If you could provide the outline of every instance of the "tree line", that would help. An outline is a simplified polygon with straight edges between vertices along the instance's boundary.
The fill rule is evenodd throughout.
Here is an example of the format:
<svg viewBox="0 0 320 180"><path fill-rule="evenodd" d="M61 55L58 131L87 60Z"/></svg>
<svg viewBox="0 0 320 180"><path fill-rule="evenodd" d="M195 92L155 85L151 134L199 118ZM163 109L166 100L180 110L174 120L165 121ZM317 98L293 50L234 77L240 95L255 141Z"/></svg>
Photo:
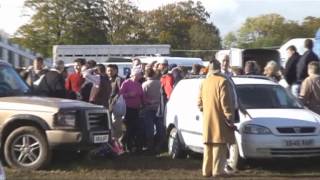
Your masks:
<svg viewBox="0 0 320 180"><path fill-rule="evenodd" d="M320 18L311 16L304 18L302 23L286 19L282 16L278 14L268 14L255 17L248 17L238 31L228 33L222 40L219 30L213 23L210 14L205 8L200 1L194 2L192 0L169 4L150 11L143 11L138 9L138 7L129 0L81 0L77 1L71 0L25 0L24 7L34 13L28 23L20 27L13 36L12 41L41 54L45 57L52 57L52 45L76 44L170 44L172 49L181 50L209 50L234 47L245 48L254 48L279 46L286 41L292 38L305 37L314 37L315 32L320 26ZM208 57L215 53L211 51L195 53L184 51L174 53L174 55Z"/></svg>
<svg viewBox="0 0 320 180"><path fill-rule="evenodd" d="M316 32L320 27L320 18L311 16L305 17L301 23L296 22L298 21L286 20L282 15L271 13L273 14L267 14L254 17L247 18L238 31L229 33L224 37L223 42L225 48L235 47L244 48L269 47L277 47L284 43L290 39L295 38L314 38Z"/></svg>
<svg viewBox="0 0 320 180"><path fill-rule="evenodd" d="M173 49L217 49L221 47L219 31L210 20L210 15L200 2L186 1L166 5L150 11L141 11L129 0L83 0L79 1L69 0L25 0L24 7L35 12L31 18L30 22L20 27L16 32L13 39L14 42L32 50L40 53L45 57L50 57L52 53L52 45L67 44L170 44Z"/></svg>

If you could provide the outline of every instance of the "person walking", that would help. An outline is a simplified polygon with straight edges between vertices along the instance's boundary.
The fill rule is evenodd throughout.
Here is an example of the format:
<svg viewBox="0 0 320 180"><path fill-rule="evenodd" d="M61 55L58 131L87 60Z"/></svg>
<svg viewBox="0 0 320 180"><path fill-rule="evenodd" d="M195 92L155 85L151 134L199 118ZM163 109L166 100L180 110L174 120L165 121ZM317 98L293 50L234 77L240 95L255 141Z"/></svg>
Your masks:
<svg viewBox="0 0 320 180"><path fill-rule="evenodd" d="M225 175L224 169L227 159L227 144L234 144L235 140L234 133L235 127L232 121L234 117L235 108L232 102L232 97L230 89L231 88L227 78L220 74L220 63L215 59L210 62L209 67L209 71L207 77L203 82L201 86L199 97L198 105L201 111L203 111L203 135L204 151L203 156L202 175L206 177L215 176L213 177Z"/></svg>
<svg viewBox="0 0 320 180"><path fill-rule="evenodd" d="M93 83L87 80L81 85L80 92L79 90L80 94L80 100L87 102L89 102L90 95L92 87L93 87ZM86 67L87 69L91 69L95 68L97 64L95 60L90 60L86 62Z"/></svg>
<svg viewBox="0 0 320 180"><path fill-rule="evenodd" d="M161 85L159 80L155 78L155 73L152 68L148 68L145 72L146 80L142 85L142 87L144 94L145 99L144 116L144 123L146 140L146 144L149 152L151 153L156 152L157 154L160 150L160 148L164 139L165 133L165 129L164 124L162 120L162 118L158 118L156 115L158 107L160 103L160 91ZM154 127L156 127L156 136L154 136ZM155 143L155 137L157 137L157 141Z"/></svg>
<svg viewBox="0 0 320 180"><path fill-rule="evenodd" d="M174 84L174 77L169 72L169 65L167 60L164 59L157 62L159 63L158 68L158 69L161 73L160 81L161 85L160 91L161 93L160 100L160 104L157 111L157 115L159 118L163 118L165 111L166 104L169 99L171 94L173 90Z"/></svg>
<svg viewBox="0 0 320 180"><path fill-rule="evenodd" d="M31 88L34 92L36 94L38 94L38 87L45 75L48 71L47 66L46 68L44 64L44 60L42 57L38 57L33 60L33 66L30 66L26 71L22 73L25 78L26 82Z"/></svg>
<svg viewBox="0 0 320 180"><path fill-rule="evenodd" d="M233 74L230 67L230 59L229 55L226 54L221 61L222 68L221 69L221 73L228 77L229 78L230 78L234 75Z"/></svg>
<svg viewBox="0 0 320 180"><path fill-rule="evenodd" d="M130 78L124 81L121 86L120 90L120 94L123 95L126 105L126 111L125 120L124 122L126 126L126 133L124 139L123 138L124 144L129 152L138 152L142 150L142 140L141 123L139 117L139 113L140 109L143 104L143 92L142 87L140 81L142 77L142 70L139 66L134 68L133 67L132 72Z"/></svg>
<svg viewBox="0 0 320 180"><path fill-rule="evenodd" d="M278 83L281 79L280 71L280 67L279 66L275 61L272 60L268 62L264 68L264 73L263 73L265 76Z"/></svg>
<svg viewBox="0 0 320 180"><path fill-rule="evenodd" d="M291 86L295 83L296 83L297 79L296 74L297 64L301 56L300 55L297 51L296 47L293 45L292 45L287 48L288 59L286 63L284 72L284 76L288 84Z"/></svg>
<svg viewBox="0 0 320 180"><path fill-rule="evenodd" d="M112 137L117 141L120 143L123 136L123 123L122 116L117 114L113 112L113 107L114 105L120 97L120 90L123 80L122 78L118 76L118 66L115 64L108 64L107 67L107 73L109 80L111 84L111 91L109 99L109 112L111 113L112 123Z"/></svg>
<svg viewBox="0 0 320 180"><path fill-rule="evenodd" d="M61 60L60 60L56 62L54 68L50 69L50 71L46 72L45 75L39 85L37 89L38 89L39 95L48 96L48 97L65 98L66 94L64 74L64 62Z"/></svg>
<svg viewBox="0 0 320 180"><path fill-rule="evenodd" d="M316 54L312 51L313 45L313 41L310 39L306 39L304 43L304 47L308 50L302 55L297 63L296 69L297 85L294 90L296 92L292 93L297 96L299 95L300 87L302 82L308 75L308 64L313 61L317 61L318 62L319 60Z"/></svg>
<svg viewBox="0 0 320 180"><path fill-rule="evenodd" d="M259 67L256 62L255 60L248 60L250 61L246 61L245 64L244 71L244 75L260 75L259 71L260 73Z"/></svg>
<svg viewBox="0 0 320 180"><path fill-rule="evenodd" d="M298 97L298 87L300 86L297 82L297 71L296 73L297 68L297 64L301 56L300 55L297 51L296 47L293 45L292 45L287 48L288 59L285 66L284 73L284 77L289 86L290 91L291 91L294 96Z"/></svg>
<svg viewBox="0 0 320 180"><path fill-rule="evenodd" d="M85 63L82 59L78 59L74 60L74 68L75 72L69 75L68 75L67 79L65 83L65 87L67 91L67 98L72 99L76 99L80 97L80 90L85 80L82 76L81 71Z"/></svg>
<svg viewBox="0 0 320 180"><path fill-rule="evenodd" d="M315 112L320 115L320 71L319 62L312 62L308 64L308 75L309 75L302 83L301 88L300 95L299 97L306 106L311 110Z"/></svg>
<svg viewBox="0 0 320 180"><path fill-rule="evenodd" d="M82 72L83 77L88 81L92 83L92 86L89 99L89 102L95 104L99 105L103 105L105 108L109 108L109 99L111 91L111 84L107 76L105 66L102 64L98 64L96 68L90 69L88 69Z"/></svg>

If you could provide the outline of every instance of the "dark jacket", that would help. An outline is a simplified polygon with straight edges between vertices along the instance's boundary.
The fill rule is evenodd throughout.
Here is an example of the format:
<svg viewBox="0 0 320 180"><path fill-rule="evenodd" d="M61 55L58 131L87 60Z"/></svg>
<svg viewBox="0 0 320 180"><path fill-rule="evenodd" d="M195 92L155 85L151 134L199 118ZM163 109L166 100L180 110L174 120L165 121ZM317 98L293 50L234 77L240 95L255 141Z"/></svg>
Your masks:
<svg viewBox="0 0 320 180"><path fill-rule="evenodd" d="M51 97L65 98L66 94L65 83L64 78L62 74L54 70L51 70L47 72L44 77L41 81L39 85L35 90L35 94L36 92L39 96L40 95Z"/></svg>
<svg viewBox="0 0 320 180"><path fill-rule="evenodd" d="M38 80L40 77L48 72L48 69L43 69L36 73L33 69L29 69L23 72L21 72L21 75L29 86L34 90L34 82Z"/></svg>
<svg viewBox="0 0 320 180"><path fill-rule="evenodd" d="M93 87L93 83L89 82L83 84L82 85L80 89L81 100L87 102L89 102L90 95L92 87Z"/></svg>
<svg viewBox="0 0 320 180"><path fill-rule="evenodd" d="M114 78L111 78L110 82L111 86L111 91L109 99L109 110L112 111L112 107L117 100L119 96L120 92L120 88L123 81L124 80L120 77L118 76Z"/></svg>
<svg viewBox="0 0 320 180"><path fill-rule="evenodd" d="M301 56L297 64L297 69L296 67L297 75L297 81L300 83L308 76L307 69L308 64L313 61L319 61L318 57L317 56L312 50L308 50Z"/></svg>
<svg viewBox="0 0 320 180"><path fill-rule="evenodd" d="M301 56L296 52L287 60L286 66L285 64L285 69L284 76L288 84L291 85L297 81L297 64Z"/></svg>
<svg viewBox="0 0 320 180"><path fill-rule="evenodd" d="M107 76L103 75L101 76L100 77L100 83L99 88L92 86L89 100L91 103L99 105L103 105L104 107L108 108L110 94L111 92L111 84Z"/></svg>

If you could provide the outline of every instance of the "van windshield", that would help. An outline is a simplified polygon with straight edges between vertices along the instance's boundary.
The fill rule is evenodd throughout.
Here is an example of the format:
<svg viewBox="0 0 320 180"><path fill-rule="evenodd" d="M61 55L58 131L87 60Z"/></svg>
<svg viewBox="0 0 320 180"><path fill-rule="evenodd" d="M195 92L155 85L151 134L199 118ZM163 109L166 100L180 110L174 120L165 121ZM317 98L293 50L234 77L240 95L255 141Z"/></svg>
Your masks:
<svg viewBox="0 0 320 180"><path fill-rule="evenodd" d="M237 93L240 100L240 101L244 107L244 108L253 109L259 109L280 108L287 108L285 109L299 108L299 109L303 107L296 99L283 88L281 86L273 85L238 85L237 88Z"/></svg>
<svg viewBox="0 0 320 180"><path fill-rule="evenodd" d="M30 89L13 68L9 66L5 65L0 65L0 97L10 96L14 96L26 94L26 93L30 92Z"/></svg>

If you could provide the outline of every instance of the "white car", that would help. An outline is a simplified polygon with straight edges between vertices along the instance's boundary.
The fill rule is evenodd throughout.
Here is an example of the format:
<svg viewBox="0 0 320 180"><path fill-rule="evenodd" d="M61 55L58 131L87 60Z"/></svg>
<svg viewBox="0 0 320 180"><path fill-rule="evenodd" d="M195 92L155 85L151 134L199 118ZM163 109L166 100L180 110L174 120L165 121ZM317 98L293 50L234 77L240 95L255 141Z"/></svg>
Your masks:
<svg viewBox="0 0 320 180"><path fill-rule="evenodd" d="M243 106L247 111L249 115L245 115L239 112L239 123L235 123L240 131L235 133L237 145L233 145L237 151L236 152L242 159L253 158L294 157L303 157L320 156L320 116L313 112L305 108L290 94L282 87L275 82L265 79L242 77L234 77L233 80L236 86L236 91ZM202 128L202 114L197 106L197 100L202 79L186 79L180 81L174 89L170 99L167 104L166 115L166 126L169 134L168 143L169 154L174 158L178 157L182 157L186 154L186 150L203 153ZM238 158L234 158L234 163L238 163Z"/></svg>

